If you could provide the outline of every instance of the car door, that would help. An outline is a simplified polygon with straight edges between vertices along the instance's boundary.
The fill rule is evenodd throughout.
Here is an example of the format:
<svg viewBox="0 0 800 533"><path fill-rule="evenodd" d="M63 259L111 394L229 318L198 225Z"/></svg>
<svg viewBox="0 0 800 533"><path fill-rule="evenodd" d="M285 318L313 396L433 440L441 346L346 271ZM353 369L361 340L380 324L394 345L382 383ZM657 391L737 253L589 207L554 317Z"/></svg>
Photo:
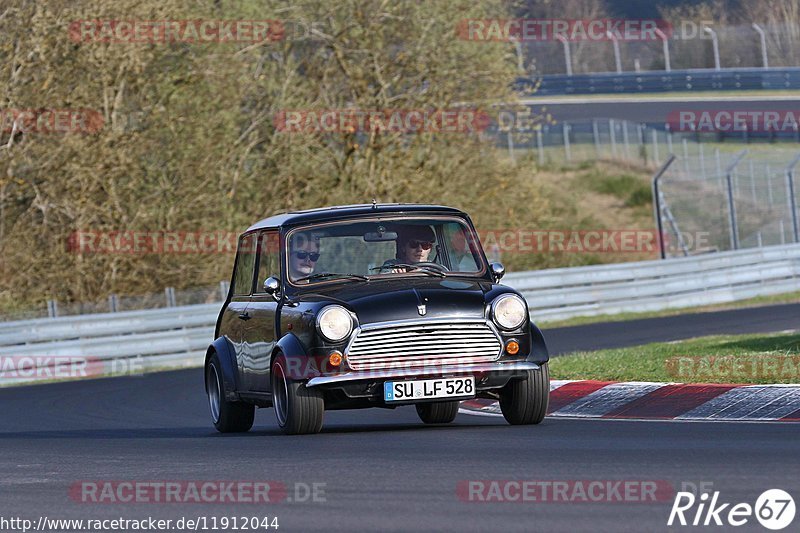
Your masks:
<svg viewBox="0 0 800 533"><path fill-rule="evenodd" d="M240 391L248 391L244 378L250 364L245 347L245 327L251 318L248 312L254 281L256 258L256 234L252 233L240 237L234 269L232 296L223 316L223 325L226 329L227 336L234 348L238 371Z"/></svg>
<svg viewBox="0 0 800 533"><path fill-rule="evenodd" d="M269 378L271 354L276 342L278 303L274 296L266 293L263 286L268 277L280 278L280 239L278 230L268 230L259 233L258 260L256 285L247 310L249 319L244 326L243 332L244 346L247 351L248 366L243 376L249 392L266 393L270 390Z"/></svg>

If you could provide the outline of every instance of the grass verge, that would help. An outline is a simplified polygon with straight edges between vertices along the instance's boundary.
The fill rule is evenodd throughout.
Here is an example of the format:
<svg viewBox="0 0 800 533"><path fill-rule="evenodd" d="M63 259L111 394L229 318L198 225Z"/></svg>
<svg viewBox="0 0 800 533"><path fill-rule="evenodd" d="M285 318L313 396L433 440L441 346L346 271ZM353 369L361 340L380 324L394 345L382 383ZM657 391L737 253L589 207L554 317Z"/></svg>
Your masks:
<svg viewBox="0 0 800 533"><path fill-rule="evenodd" d="M577 353L554 358L550 363L551 379L586 379L616 381L642 381L696 383L784 384L800 382L800 333L763 335L714 336L669 343L656 343L629 348Z"/></svg>

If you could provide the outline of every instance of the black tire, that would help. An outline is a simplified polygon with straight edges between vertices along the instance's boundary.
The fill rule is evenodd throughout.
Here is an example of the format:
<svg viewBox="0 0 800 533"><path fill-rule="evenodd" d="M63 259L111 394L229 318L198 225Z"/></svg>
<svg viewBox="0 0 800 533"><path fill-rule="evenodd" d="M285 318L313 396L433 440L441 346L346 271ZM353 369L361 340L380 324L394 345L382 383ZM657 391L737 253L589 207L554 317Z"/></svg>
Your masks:
<svg viewBox="0 0 800 533"><path fill-rule="evenodd" d="M318 433L322 429L324 414L324 401L322 393L318 389L306 387L304 383L289 379L286 375L286 359L280 355L273 360L271 372L273 405L279 426L284 433L292 435Z"/></svg>
<svg viewBox="0 0 800 533"><path fill-rule="evenodd" d="M227 400L221 368L218 356L215 351L208 362L206 368L206 389L213 423L218 432L225 433L247 432L251 429L254 421L255 406L252 404Z"/></svg>
<svg viewBox="0 0 800 533"><path fill-rule="evenodd" d="M547 412L549 401L549 376L548 363L543 363L540 370L527 371L527 376L523 379L513 381L509 383L500 391L500 405L503 416L509 424L515 425L538 424L543 420Z"/></svg>
<svg viewBox="0 0 800 533"><path fill-rule="evenodd" d="M447 401L443 402L437 402L416 404L416 410L419 417L425 424L438 424L449 423L453 421L457 415L460 403L459 401Z"/></svg>

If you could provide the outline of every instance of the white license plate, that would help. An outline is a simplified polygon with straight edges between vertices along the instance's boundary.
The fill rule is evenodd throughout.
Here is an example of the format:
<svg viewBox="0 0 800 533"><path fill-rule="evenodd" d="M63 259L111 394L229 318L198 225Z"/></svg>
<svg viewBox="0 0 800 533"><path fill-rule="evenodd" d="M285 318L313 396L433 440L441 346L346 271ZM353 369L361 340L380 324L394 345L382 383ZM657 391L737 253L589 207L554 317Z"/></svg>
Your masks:
<svg viewBox="0 0 800 533"><path fill-rule="evenodd" d="M475 397L475 380L473 376L460 377L406 381L392 381L384 383L384 398L386 402L407 401L446 398L462 398Z"/></svg>

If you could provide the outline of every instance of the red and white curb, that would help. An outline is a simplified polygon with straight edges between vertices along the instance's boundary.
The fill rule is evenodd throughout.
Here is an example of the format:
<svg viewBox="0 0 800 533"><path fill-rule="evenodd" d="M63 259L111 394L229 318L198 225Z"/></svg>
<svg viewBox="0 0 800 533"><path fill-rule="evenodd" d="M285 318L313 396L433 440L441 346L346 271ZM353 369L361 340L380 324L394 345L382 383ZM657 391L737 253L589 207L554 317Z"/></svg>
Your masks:
<svg viewBox="0 0 800 533"><path fill-rule="evenodd" d="M800 385L758 385L690 384L639 382L616 382L585 380L552 380L548 416L559 417L615 419L700 420L741 421L788 421L800 422ZM462 402L461 411L468 414L502 416L498 402L491 400L478 399Z"/></svg>

